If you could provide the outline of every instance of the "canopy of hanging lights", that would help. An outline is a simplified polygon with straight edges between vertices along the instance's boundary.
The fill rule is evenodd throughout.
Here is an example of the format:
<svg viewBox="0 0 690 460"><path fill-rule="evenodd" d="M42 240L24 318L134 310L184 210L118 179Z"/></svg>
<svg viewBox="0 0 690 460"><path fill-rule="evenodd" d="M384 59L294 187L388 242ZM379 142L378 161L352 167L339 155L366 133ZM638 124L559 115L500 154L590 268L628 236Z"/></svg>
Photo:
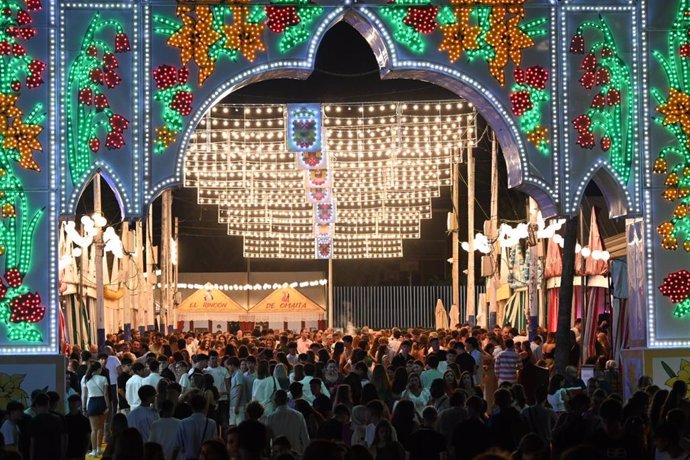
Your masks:
<svg viewBox="0 0 690 460"><path fill-rule="evenodd" d="M198 203L218 205L218 221L227 225L228 234L244 237L244 255L251 258L340 259L402 257L402 240L420 238L420 220L431 218L432 199L440 195L440 187L451 185L452 164L461 160L463 149L476 143L476 112L468 102L454 101L327 104L249 105L218 104L204 117L191 139L185 162L185 186L197 188Z"/></svg>

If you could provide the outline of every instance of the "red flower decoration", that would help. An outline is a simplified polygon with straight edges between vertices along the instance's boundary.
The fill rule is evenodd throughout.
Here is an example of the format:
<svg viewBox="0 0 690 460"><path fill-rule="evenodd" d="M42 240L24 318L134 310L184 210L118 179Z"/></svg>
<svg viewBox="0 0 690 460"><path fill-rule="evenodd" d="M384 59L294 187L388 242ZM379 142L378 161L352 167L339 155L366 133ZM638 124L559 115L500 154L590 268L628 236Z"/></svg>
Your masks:
<svg viewBox="0 0 690 460"><path fill-rule="evenodd" d="M8 288L5 284L0 281L0 299L4 299L8 290Z"/></svg>
<svg viewBox="0 0 690 460"><path fill-rule="evenodd" d="M90 73L90 77L89 77L92 82L98 84L103 84L104 78L104 73L102 69L98 68L93 68Z"/></svg>
<svg viewBox="0 0 690 460"><path fill-rule="evenodd" d="M174 66L166 65L162 65L154 69L152 73L155 82L159 90L163 90L173 86L177 83L178 77L178 72Z"/></svg>
<svg viewBox="0 0 690 460"><path fill-rule="evenodd" d="M603 47L601 51L601 56L606 58L607 57L612 57L614 53L613 54L613 50L607 47Z"/></svg>
<svg viewBox="0 0 690 460"><path fill-rule="evenodd" d="M588 53L583 60L581 67L584 70L590 71L594 71L597 65L597 61L596 56L592 53Z"/></svg>
<svg viewBox="0 0 690 460"><path fill-rule="evenodd" d="M595 73L594 72L586 71L579 80L580 84L585 88L589 90L590 89L592 89L596 81Z"/></svg>
<svg viewBox="0 0 690 460"><path fill-rule="evenodd" d="M603 109L605 106L607 98L606 97L603 93L599 93L594 96L594 97L591 104L591 107L597 109Z"/></svg>
<svg viewBox="0 0 690 460"><path fill-rule="evenodd" d="M517 66L514 70L514 75L513 75L516 82L516 83L520 84L524 84L525 82L525 70L522 69L518 67Z"/></svg>
<svg viewBox="0 0 690 460"><path fill-rule="evenodd" d="M8 41L4 40L5 41L0 42L0 55L7 55L11 54L12 49L11 45Z"/></svg>
<svg viewBox="0 0 690 460"><path fill-rule="evenodd" d="M91 45L87 48L86 53L89 55L95 58L99 57L98 56L98 49L95 45Z"/></svg>
<svg viewBox="0 0 690 460"><path fill-rule="evenodd" d="M125 33L117 33L115 37L115 52L118 53L127 52L131 50L130 43L128 37Z"/></svg>
<svg viewBox="0 0 690 460"><path fill-rule="evenodd" d="M425 6L423 7L409 7L407 16L403 19L405 24L412 27L417 31L424 34L432 33L435 29L437 24L436 17L438 13L438 6Z"/></svg>
<svg viewBox="0 0 690 460"><path fill-rule="evenodd" d="M674 303L679 303L690 297L690 272L685 270L670 273L665 277L661 286L659 286L659 290L662 294L670 299Z"/></svg>
<svg viewBox="0 0 690 460"><path fill-rule="evenodd" d="M79 99L80 104L85 105L91 105L92 101L92 90L89 88L82 88L79 93L78 99Z"/></svg>
<svg viewBox="0 0 690 460"><path fill-rule="evenodd" d="M527 111L533 108L533 103L531 100L530 92L526 91L518 91L510 94L510 99L512 106L512 112L517 116L521 116Z"/></svg>
<svg viewBox="0 0 690 460"><path fill-rule="evenodd" d="M596 84L600 86L607 84L610 80L610 73L608 69L606 68L600 68L596 73Z"/></svg>
<svg viewBox="0 0 690 460"><path fill-rule="evenodd" d="M106 70L113 70L119 67L119 65L118 61L116 57L113 53L107 53L103 55L103 60L104 66Z"/></svg>
<svg viewBox="0 0 690 460"><path fill-rule="evenodd" d="M595 145L595 141L594 134L588 131L580 132L577 140L577 144L581 147L587 149L592 149Z"/></svg>
<svg viewBox="0 0 690 460"><path fill-rule="evenodd" d="M591 125L591 120L589 116L584 114L578 116L573 120L573 124L576 130L580 132L584 131L589 130L589 129Z"/></svg>
<svg viewBox="0 0 690 460"><path fill-rule="evenodd" d="M110 117L109 122L111 127L113 131L121 133L125 130L128 129L129 121L120 114L115 114Z"/></svg>
<svg viewBox="0 0 690 460"><path fill-rule="evenodd" d="M93 153L95 153L99 150L100 146L100 141L98 138L94 137L89 141L89 145L90 149Z"/></svg>
<svg viewBox="0 0 690 460"><path fill-rule="evenodd" d="M10 308L11 312L10 319L12 323L26 322L35 323L40 321L45 317L46 307L41 305L41 298L39 293L26 293L14 298L10 303Z"/></svg>
<svg viewBox="0 0 690 460"><path fill-rule="evenodd" d="M20 91L21 87L21 82L17 81L13 81L11 85L12 90L16 92Z"/></svg>
<svg viewBox="0 0 690 460"><path fill-rule="evenodd" d="M118 86L122 82L121 78L118 73L113 70L110 70L104 74L104 81L107 87L110 88L114 88Z"/></svg>
<svg viewBox="0 0 690 460"><path fill-rule="evenodd" d="M683 57L690 57L690 43L687 43L687 42L680 46L680 56Z"/></svg>
<svg viewBox="0 0 690 460"><path fill-rule="evenodd" d="M585 46L585 41L583 36L579 34L575 34L571 39L569 52L573 54L584 54Z"/></svg>
<svg viewBox="0 0 690 460"><path fill-rule="evenodd" d="M23 10L19 10L17 14L17 23L20 25L24 25L32 23L32 19L28 12Z"/></svg>
<svg viewBox="0 0 690 460"><path fill-rule="evenodd" d="M610 89L607 94L607 100L608 104L612 106L615 105L619 104L621 100L621 95L619 90L615 89Z"/></svg>
<svg viewBox="0 0 690 460"><path fill-rule="evenodd" d="M602 137L600 144L602 150L604 151L608 151L611 147L612 141L610 137L606 136Z"/></svg>
<svg viewBox="0 0 690 460"><path fill-rule="evenodd" d="M170 108L179 112L181 115L186 116L190 114L192 110L192 105L193 97L191 93L187 91L181 90L177 91L170 104Z"/></svg>
<svg viewBox="0 0 690 460"><path fill-rule="evenodd" d="M97 94L94 98L94 105L99 112L109 107L109 103L107 98L106 95L101 93L102 94Z"/></svg>
<svg viewBox="0 0 690 460"><path fill-rule="evenodd" d="M536 89L543 90L546 86L547 80L548 82L549 73L547 69L541 66L533 66L526 69L525 74L525 83L529 86Z"/></svg>
<svg viewBox="0 0 690 460"><path fill-rule="evenodd" d="M25 0L25 3L27 7L28 11L38 11L42 9L41 1L39 0Z"/></svg>
<svg viewBox="0 0 690 460"><path fill-rule="evenodd" d="M12 55L16 57L21 57L26 55L26 51L24 47L22 45L18 44L13 44L12 47Z"/></svg>
<svg viewBox="0 0 690 460"><path fill-rule="evenodd" d="M268 5L264 8L268 19L265 24L272 32L281 33L288 27L298 24L300 20L295 6L278 6Z"/></svg>
<svg viewBox="0 0 690 460"><path fill-rule="evenodd" d="M23 277L18 268L10 268L5 274L5 278L9 287L15 288L20 287L23 281Z"/></svg>
<svg viewBox="0 0 690 460"><path fill-rule="evenodd" d="M115 150L124 147L125 143L124 138L121 132L112 131L107 134L106 140L106 147L110 150Z"/></svg>

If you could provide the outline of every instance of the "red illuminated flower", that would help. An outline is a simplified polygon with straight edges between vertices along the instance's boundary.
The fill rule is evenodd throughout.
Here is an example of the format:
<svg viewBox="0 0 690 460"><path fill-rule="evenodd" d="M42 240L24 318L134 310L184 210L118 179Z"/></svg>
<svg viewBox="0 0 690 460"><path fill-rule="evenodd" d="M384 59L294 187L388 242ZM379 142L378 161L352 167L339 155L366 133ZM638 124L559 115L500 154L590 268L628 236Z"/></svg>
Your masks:
<svg viewBox="0 0 690 460"><path fill-rule="evenodd" d="M27 7L28 11L38 11L42 9L41 0L25 0L25 3Z"/></svg>
<svg viewBox="0 0 690 460"><path fill-rule="evenodd" d="M533 102L532 104L530 93L527 91L518 91L510 94L510 99L512 106L512 112L517 116L521 116L527 111L533 108Z"/></svg>
<svg viewBox="0 0 690 460"><path fill-rule="evenodd" d="M577 144L581 147L586 149L590 149L594 148L595 144L595 138L593 133L587 131L585 132L580 132L577 140Z"/></svg>
<svg viewBox="0 0 690 460"><path fill-rule="evenodd" d="M606 101L607 99L605 95L601 93L597 93L594 97L591 104L591 107L597 109L602 109L605 107Z"/></svg>
<svg viewBox="0 0 690 460"><path fill-rule="evenodd" d="M17 14L17 23L20 25L24 25L32 23L32 19L28 12L24 10L19 10Z"/></svg>
<svg viewBox="0 0 690 460"><path fill-rule="evenodd" d="M122 82L121 78L118 73L113 70L109 70L111 71L106 72L104 76L104 81L107 87L110 88L114 88L118 86Z"/></svg>
<svg viewBox="0 0 690 460"><path fill-rule="evenodd" d="M603 151L608 151L611 147L612 141L610 137L606 136L605 136L601 138L600 146Z"/></svg>
<svg viewBox="0 0 690 460"><path fill-rule="evenodd" d="M90 73L90 77L89 77L92 82L98 84L103 84L104 76L103 70L99 68L93 68Z"/></svg>
<svg viewBox="0 0 690 460"><path fill-rule="evenodd" d="M17 323L27 321L25 322L35 323L40 321L44 318L46 310L45 306L41 305L41 298L39 293L25 293L11 300L10 305L11 314L10 317L10 322Z"/></svg>
<svg viewBox="0 0 690 460"><path fill-rule="evenodd" d="M619 90L613 88L608 91L607 96L607 101L609 105L614 106L612 105L617 105L620 103L621 99L621 95Z"/></svg>
<svg viewBox="0 0 690 460"><path fill-rule="evenodd" d="M610 80L610 73L608 69L606 68L600 68L596 73L596 84L600 86L607 84Z"/></svg>
<svg viewBox="0 0 690 460"><path fill-rule="evenodd" d="M187 91L177 91L170 104L170 108L179 112L181 115L186 116L190 114L192 110L192 105L193 97L191 93Z"/></svg>
<svg viewBox="0 0 690 460"><path fill-rule="evenodd" d="M107 98L106 95L101 93L102 94L97 94L94 98L94 105L97 110L99 112L109 107L109 103Z"/></svg>
<svg viewBox="0 0 690 460"><path fill-rule="evenodd" d="M106 70L113 70L119 67L119 64L115 54L111 53L105 53L103 56L103 60L104 66Z"/></svg>
<svg viewBox="0 0 690 460"><path fill-rule="evenodd" d="M113 131L121 133L125 130L128 129L129 121L120 114L115 114L110 117L109 122L111 127Z"/></svg>
<svg viewBox="0 0 690 460"><path fill-rule="evenodd" d="M112 131L107 134L106 140L106 147L110 150L114 150L122 148L125 144L124 138L121 132Z"/></svg>
<svg viewBox="0 0 690 460"><path fill-rule="evenodd" d="M674 303L679 303L690 297L690 273L686 270L680 270L680 271L669 273L664 279L663 283L659 286L659 290L662 294L670 299Z"/></svg>
<svg viewBox="0 0 690 460"><path fill-rule="evenodd" d="M596 77L594 72L588 71L586 71L579 80L580 83L584 88L588 89L592 89L596 81Z"/></svg>
<svg viewBox="0 0 690 460"><path fill-rule="evenodd" d="M89 88L82 88L79 93L78 100L79 98L79 103L83 105L91 105L92 101L92 90Z"/></svg>
<svg viewBox="0 0 690 460"><path fill-rule="evenodd" d="M95 153L99 150L100 146L100 141L98 138L94 137L89 141L89 145L90 149L93 153Z"/></svg>
<svg viewBox="0 0 690 460"><path fill-rule="evenodd" d="M597 65L597 61L596 56L592 53L588 53L583 60L581 67L584 70L590 71L594 71Z"/></svg>
<svg viewBox="0 0 690 460"><path fill-rule="evenodd" d="M159 90L163 90L176 85L178 78L178 73L177 69L173 66L167 65L162 65L157 67L153 71L152 75L155 82Z"/></svg>
<svg viewBox="0 0 690 460"><path fill-rule="evenodd" d="M125 33L117 33L115 39L115 53L127 52L131 50L130 43L128 37Z"/></svg>
<svg viewBox="0 0 690 460"><path fill-rule="evenodd" d="M267 5L265 7L265 11L268 18L266 25L272 32L281 33L288 27L298 24L300 20L295 6L283 6Z"/></svg>
<svg viewBox="0 0 690 460"><path fill-rule="evenodd" d="M424 34L432 33L435 29L437 24L436 17L438 13L438 6L424 6L422 7L409 7L407 15L404 19L404 23L409 26L414 28L417 31Z"/></svg>
<svg viewBox="0 0 690 460"><path fill-rule="evenodd" d="M585 46L585 42L584 37L580 34L575 34L571 39L569 52L573 54L584 54Z"/></svg>
<svg viewBox="0 0 690 460"><path fill-rule="evenodd" d="M690 57L690 43L687 43L687 42L680 46L680 56L683 57Z"/></svg>
<svg viewBox="0 0 690 460"><path fill-rule="evenodd" d="M576 117L573 121L573 127L580 132L584 131L589 129L591 125L591 120L589 116L584 114Z"/></svg>
<svg viewBox="0 0 690 460"><path fill-rule="evenodd" d="M15 288L20 287L23 281L23 277L18 268L10 268L5 274L5 278L9 287Z"/></svg>

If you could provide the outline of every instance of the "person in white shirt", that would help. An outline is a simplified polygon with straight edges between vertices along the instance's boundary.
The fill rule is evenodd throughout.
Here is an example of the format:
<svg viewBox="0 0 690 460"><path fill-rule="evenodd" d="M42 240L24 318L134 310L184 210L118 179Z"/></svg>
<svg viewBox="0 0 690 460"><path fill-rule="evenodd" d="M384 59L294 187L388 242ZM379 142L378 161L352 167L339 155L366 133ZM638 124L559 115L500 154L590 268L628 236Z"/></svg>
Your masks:
<svg viewBox="0 0 690 460"><path fill-rule="evenodd" d="M117 402L116 393L117 383L117 379L120 373L120 369L121 363L119 359L115 354L113 348L109 346L106 346L105 349L106 354L108 355L104 366L107 371L109 372L110 392L109 396L111 396L113 407L115 407Z"/></svg>
<svg viewBox="0 0 690 460"><path fill-rule="evenodd" d="M279 388L277 381L269 372L269 366L268 361L262 360L258 363L256 378L253 383L252 388L251 399L260 402L264 408L264 415L268 415L272 413L274 409L273 400L273 395Z"/></svg>
<svg viewBox="0 0 690 460"><path fill-rule="evenodd" d="M266 425L269 430L271 437L274 441L281 436L285 436L288 440L293 450L301 455L303 453L310 441L306 423L302 414L298 411L291 409L287 406L288 398L288 393L281 389L276 391L274 397L274 401L276 408L274 412L266 417Z"/></svg>
<svg viewBox="0 0 690 460"><path fill-rule="evenodd" d="M298 354L305 353L309 351L310 347L313 342L309 338L309 329L304 327L301 331L300 337L297 341L297 350Z"/></svg>
<svg viewBox="0 0 690 460"><path fill-rule="evenodd" d="M100 375L102 365L98 362L94 362L89 368L82 380L82 407L86 408L85 412L88 416L91 427L91 435L92 455L99 455L100 451L100 443L103 438L104 432L106 414L109 409L109 395L108 382L105 376Z"/></svg>
<svg viewBox="0 0 690 460"><path fill-rule="evenodd" d="M290 365L294 367L295 365L299 363L299 354L297 351L297 343L293 341L294 342L289 342L287 345L288 352L286 356L288 361Z"/></svg>
<svg viewBox="0 0 690 460"><path fill-rule="evenodd" d="M162 446L164 454L166 460L176 460L173 456L177 437L177 430L181 420L172 417L175 405L172 401L165 399L160 405L160 418L151 424L148 441L157 443Z"/></svg>
<svg viewBox="0 0 690 460"><path fill-rule="evenodd" d="M0 428L0 432L3 436L5 450L9 450L18 451L19 441L19 430L17 425L22 419L24 415L24 407L21 402L13 401L7 402L6 411L6 418L1 427Z"/></svg>
<svg viewBox="0 0 690 460"><path fill-rule="evenodd" d="M138 393L140 401L140 405L132 410L130 412L127 417L128 426L131 428L136 428L142 436L142 439L148 439L152 423L159 418L159 416L156 410L152 405L156 396L156 389L150 385L144 385L139 388Z"/></svg>
<svg viewBox="0 0 690 460"><path fill-rule="evenodd" d="M213 377L214 385L219 393L219 397L217 401L216 408L219 418L222 422L223 426L227 425L229 418L229 399L230 379L231 377L229 371L223 366L219 366L218 358L219 358L217 350L211 350L209 353L209 366L204 371L204 373L209 374Z"/></svg>
<svg viewBox="0 0 690 460"><path fill-rule="evenodd" d="M312 392L310 383L314 376L315 371L315 367L312 363L307 363L304 367L305 376L300 382L303 386L303 397L309 404L313 404L315 396ZM325 395L329 394L328 390L322 380L321 385L321 393Z"/></svg>
<svg viewBox="0 0 690 460"><path fill-rule="evenodd" d="M207 408L207 400L203 395L197 394L191 397L190 403L193 413L192 415L180 421L176 433L175 447L172 458L177 458L178 453L184 453L180 458L187 459L198 459L202 444L207 440L217 438L218 434L216 422L206 416Z"/></svg>
<svg viewBox="0 0 690 460"><path fill-rule="evenodd" d="M186 343L185 348L189 354L190 357L197 353L198 342L196 339L193 334L188 334L185 338Z"/></svg>
<svg viewBox="0 0 690 460"><path fill-rule="evenodd" d="M143 383L145 372L145 368L143 364L139 363L134 363L132 366L132 376L127 381L125 388L125 396L131 410L135 409L141 402L137 391L145 384Z"/></svg>
<svg viewBox="0 0 690 460"><path fill-rule="evenodd" d="M244 417L244 376L240 368L240 362L237 357L231 356L226 361L226 365L231 375L230 383L229 402L229 425L239 425Z"/></svg>
<svg viewBox="0 0 690 460"><path fill-rule="evenodd" d="M163 377L159 374L159 367L160 363L155 359L150 359L147 363L150 373L149 375L143 378L142 383L144 385L151 385L154 389L158 388L158 384Z"/></svg>

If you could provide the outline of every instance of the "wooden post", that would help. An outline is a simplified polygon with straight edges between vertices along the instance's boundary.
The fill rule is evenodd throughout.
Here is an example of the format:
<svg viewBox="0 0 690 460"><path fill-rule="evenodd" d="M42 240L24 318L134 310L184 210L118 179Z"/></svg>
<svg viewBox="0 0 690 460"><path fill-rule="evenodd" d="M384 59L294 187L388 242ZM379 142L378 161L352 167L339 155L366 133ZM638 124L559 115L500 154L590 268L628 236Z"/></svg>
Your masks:
<svg viewBox="0 0 690 460"><path fill-rule="evenodd" d="M328 323L327 327L332 329L333 325L333 319L334 321L333 314L334 309L333 300L333 261L331 257L328 260Z"/></svg>
<svg viewBox="0 0 690 460"><path fill-rule="evenodd" d="M571 346L570 341L570 328L573 293L573 282L575 271L575 249L577 236L578 216L567 217L565 225L563 256L563 268L561 278L559 297L558 323L556 335L555 364L554 363L556 373L565 375L565 369L568 364L568 360Z"/></svg>
<svg viewBox="0 0 690 460"><path fill-rule="evenodd" d="M497 292L500 275L498 264L500 252L500 245L498 241L498 174L497 152L498 148L496 134L492 131L491 183L490 220L490 238L493 242L490 256L491 260L492 273L488 280L489 313L488 318L488 327L490 331L494 328L497 318Z"/></svg>
<svg viewBox="0 0 690 460"><path fill-rule="evenodd" d="M458 209L459 205L459 161L454 159L452 179L452 196L453 210L452 217L453 221L452 240L452 285L453 291L452 302L457 308L459 312L462 311L460 303L460 295L459 276L460 272L459 255L460 248L459 235ZM450 324L451 328L455 328L455 324Z"/></svg>
<svg viewBox="0 0 690 460"><path fill-rule="evenodd" d="M95 249L95 261L96 295L97 338L97 342L99 351L103 351L105 344L105 316L104 293L103 266L103 261L104 249L102 228L96 226L97 231L94 239ZM101 173L95 173L93 180L94 215L102 215Z"/></svg>

